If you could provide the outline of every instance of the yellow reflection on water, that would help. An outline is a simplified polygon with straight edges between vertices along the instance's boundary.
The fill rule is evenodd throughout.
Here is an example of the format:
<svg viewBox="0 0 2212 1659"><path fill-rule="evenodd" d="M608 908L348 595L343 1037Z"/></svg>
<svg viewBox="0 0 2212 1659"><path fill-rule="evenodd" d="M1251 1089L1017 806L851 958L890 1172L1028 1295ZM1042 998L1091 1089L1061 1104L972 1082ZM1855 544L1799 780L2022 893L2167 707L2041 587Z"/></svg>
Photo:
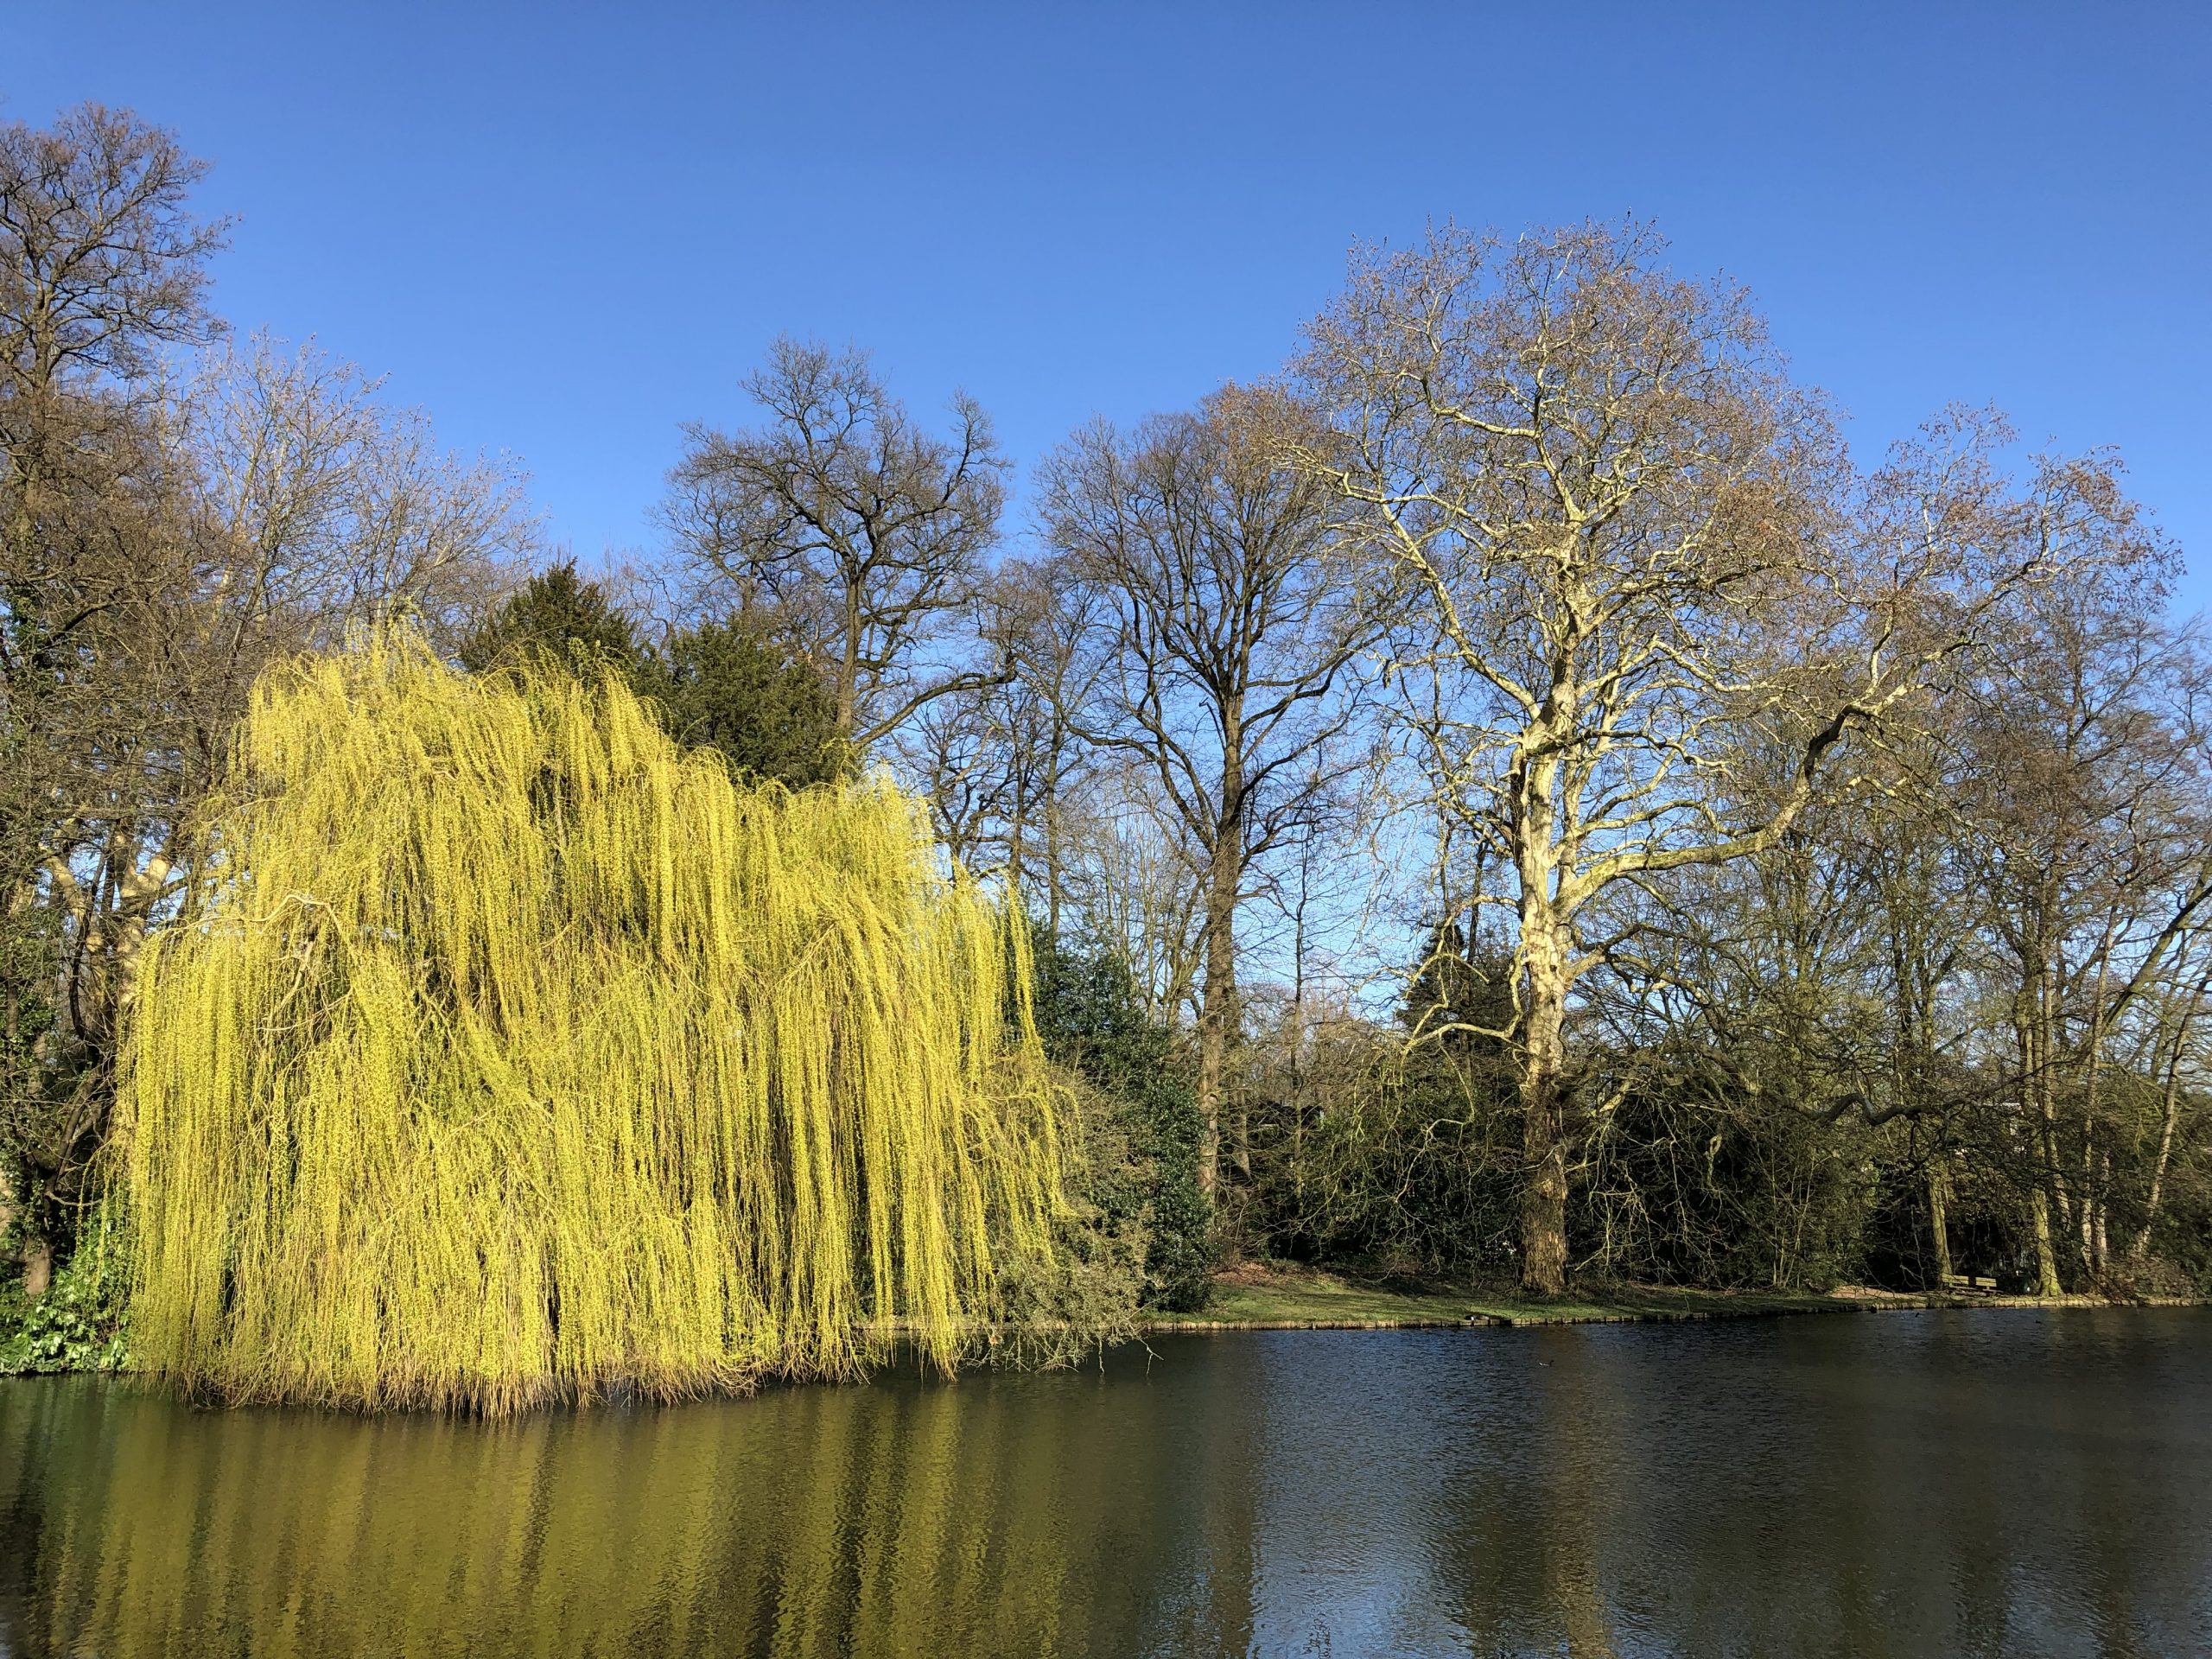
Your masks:
<svg viewBox="0 0 2212 1659"><path fill-rule="evenodd" d="M164 1401L83 1384L48 1385L44 1408L0 1414L0 1464L54 1468L19 1608L27 1648L84 1649L117 1659L225 1649L249 1632L253 1654L304 1659L339 1654L915 1654L1090 1651L1099 1608L1116 1606L1116 1586L1172 1582L1185 1515L1116 1512L1130 1455L1115 1413L1020 1408L1024 1379L961 1385L797 1389L723 1404L534 1416L494 1424L416 1418L371 1420L278 1412L190 1413Z"/></svg>

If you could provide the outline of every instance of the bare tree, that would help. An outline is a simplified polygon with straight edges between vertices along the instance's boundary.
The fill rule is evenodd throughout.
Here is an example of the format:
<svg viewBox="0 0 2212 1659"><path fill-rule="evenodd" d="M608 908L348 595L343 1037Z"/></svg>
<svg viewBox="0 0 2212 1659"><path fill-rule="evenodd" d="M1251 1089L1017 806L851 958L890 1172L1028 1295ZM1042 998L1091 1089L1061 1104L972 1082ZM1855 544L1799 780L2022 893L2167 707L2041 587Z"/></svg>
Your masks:
<svg viewBox="0 0 2212 1659"><path fill-rule="evenodd" d="M841 737L860 751L881 742L934 700L979 684L988 675L931 658L947 629L967 613L1004 503L1006 466L983 410L964 393L953 397L950 438L928 434L893 397L864 354L779 338L766 365L744 383L768 417L761 427L734 435L693 424L662 516L681 557L727 605L771 605L832 677Z"/></svg>
<svg viewBox="0 0 2212 1659"><path fill-rule="evenodd" d="M1080 732L1100 664L1088 645L1099 605L1095 591L1071 577L1061 560L1006 561L982 585L975 613L978 652L991 671L922 709L898 742L902 759L932 802L940 836L957 859L979 873L1002 873L1048 937L1059 938L1069 893L1069 821L1083 813L1076 792L1100 758Z"/></svg>
<svg viewBox="0 0 2212 1659"><path fill-rule="evenodd" d="M994 690L1002 711L1008 866L1020 891L1036 902L1048 937L1059 937L1067 894L1067 825L1078 809L1077 794L1096 770L1099 753L1082 734L1102 664L1088 646L1097 623L1102 598L1058 559L1007 562L994 575L985 635L1002 654L1004 671Z"/></svg>
<svg viewBox="0 0 2212 1659"><path fill-rule="evenodd" d="M2035 1154L2030 1195L2039 1289L2050 1295L2063 1288L2050 1212L2070 1236L2080 1276L2096 1281L2109 1267L2110 1171L2122 1074L2107 1061L2142 999L2156 999L2167 985L2170 963L2212 911L2212 858L2205 851L2207 734L2202 723L2212 683L2192 638L2164 620L2167 586L2179 559L2125 496L2108 458L2040 462L2024 504L2024 529L2064 563L2061 576L2023 595L1997 650L1955 701L1960 791L1988 973L2014 1039L2014 1090Z"/></svg>
<svg viewBox="0 0 2212 1659"><path fill-rule="evenodd" d="M1335 445L1314 444L1308 464L1351 505L1370 542L1395 561L1423 596L1419 621L1393 662L1412 743L1439 803L1484 845L1504 883L1473 899L1510 908L1516 924L1516 1052L1527 1163L1522 1211L1522 1276L1530 1291L1556 1295L1566 1283L1568 1163L1579 1110L1567 1067L1567 1020L1574 988L1613 945L1588 929L1610 889L1760 851L1789 830L1846 732L1895 710L1967 639L1996 592L2037 563L2000 524L1959 519L1937 493L1916 521L1881 519L1857 543L1839 535L1840 458L1819 403L1792 386L1741 292L1673 279L1649 232L1586 226L1508 241L1446 230L1410 251L1357 257L1346 293L1313 324L1302 367L1335 418ZM1742 763L1776 752L1790 758L1777 780Z"/></svg>
<svg viewBox="0 0 2212 1659"><path fill-rule="evenodd" d="M437 626L492 598L532 534L511 467L454 461L435 448L420 418L382 409L356 371L258 342L243 355L211 349L195 367L174 359L220 332L200 308L205 261L220 231L191 220L185 199L200 170L167 136L124 115L86 108L44 133L0 130L0 788L6 791L0 884L9 929L0 955L6 1039L0 1151L29 1192L28 1282L40 1287L86 1166L104 1133L117 1028L128 1005L140 945L190 874L194 807L225 768L229 736L256 673L275 655L332 639L351 620L410 607Z"/></svg>
<svg viewBox="0 0 2212 1659"><path fill-rule="evenodd" d="M2185 1143L2180 1135L2185 1108L2185 1074L2201 1093L2209 1066L2204 1047L2205 1019L2212 979L2212 929L2196 929L2176 953L2176 971L2170 975L2151 1009L2148 1075L2157 1082L2155 1149L2151 1154L2139 1217L2127 1254L2131 1270L2139 1273L2148 1262L2152 1237L2162 1218L2177 1149Z"/></svg>
<svg viewBox="0 0 2212 1659"><path fill-rule="evenodd" d="M1022 753L1003 704L994 694L1001 688L987 685L951 693L925 707L912 721L900 742L906 767L918 781L939 842L955 862L976 875L991 875L1009 868L1009 838L1004 830L1017 817L1014 804L1022 783Z"/></svg>
<svg viewBox="0 0 2212 1659"><path fill-rule="evenodd" d="M10 461L23 464L22 421L35 418L36 398L97 383L112 387L143 378L161 346L203 339L213 322L204 306L207 258L224 245L227 222L198 219L188 210L189 192L207 169L182 151L173 134L124 112L89 102L64 114L50 130L34 130L19 122L0 126L0 372L10 394Z"/></svg>
<svg viewBox="0 0 2212 1659"><path fill-rule="evenodd" d="M1089 774L1079 801L1064 804L1058 825L1063 925L1125 963L1145 997L1147 1016L1161 1025L1188 1027L1199 1007L1199 980L1205 949L1203 860L1187 822L1164 795L1152 766L1128 758L1109 755Z"/></svg>
<svg viewBox="0 0 2212 1659"><path fill-rule="evenodd" d="M191 213L189 191L204 170L167 131L90 103L39 131L16 122L0 128L0 997L7 1048L0 1057L0 1209L22 1207L27 1287L43 1290L57 1218L46 1184L24 1167L28 1131L46 1127L48 1096L67 1085L52 1065L52 963L63 944L42 888L58 816L134 772L128 724L140 692L131 657L131 619L175 587L179 538L162 503L162 448L145 415L143 391L163 348L201 340L216 327L204 307L207 257L222 244L224 226Z"/></svg>
<svg viewBox="0 0 2212 1659"><path fill-rule="evenodd" d="M1330 493L1288 459L1309 418L1300 405L1280 391L1230 388L1191 414L1155 417L1126 435L1100 423L1077 434L1043 469L1046 534L1099 602L1100 671L1081 734L1147 765L1192 839L1203 887L1205 977L1199 1018L1200 1184L1211 1190L1217 1180L1226 1061L1238 1023L1235 924L1250 871L1298 823L1298 802L1317 775L1316 763L1350 730L1370 609L1337 556L1329 532Z"/></svg>
<svg viewBox="0 0 2212 1659"><path fill-rule="evenodd" d="M207 618L218 630L196 642L195 673L224 664L233 688L250 681L270 654L338 643L347 627L411 615L447 648L513 584L538 540L518 468L508 459L461 458L441 448L422 413L382 404L379 382L310 346L290 350L260 334L242 352L210 352L169 408L170 435L212 580ZM227 709L236 699L228 690L214 700Z"/></svg>

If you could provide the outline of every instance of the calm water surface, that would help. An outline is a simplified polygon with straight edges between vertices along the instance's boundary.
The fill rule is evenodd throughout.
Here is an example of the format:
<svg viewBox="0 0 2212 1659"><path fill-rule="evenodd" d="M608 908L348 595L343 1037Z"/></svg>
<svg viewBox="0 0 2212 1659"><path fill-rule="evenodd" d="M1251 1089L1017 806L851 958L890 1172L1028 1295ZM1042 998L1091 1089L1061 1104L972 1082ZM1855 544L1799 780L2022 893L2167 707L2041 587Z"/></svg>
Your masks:
<svg viewBox="0 0 2212 1659"><path fill-rule="evenodd" d="M1719 1325L1186 1336L1110 1357L1102 1371L772 1391L744 1402L540 1415L507 1425L195 1411L124 1389L75 1380L0 1382L0 1655L195 1656L1224 1654L2187 1654L2212 1652L2212 1313L2083 1311L1840 1316Z"/></svg>

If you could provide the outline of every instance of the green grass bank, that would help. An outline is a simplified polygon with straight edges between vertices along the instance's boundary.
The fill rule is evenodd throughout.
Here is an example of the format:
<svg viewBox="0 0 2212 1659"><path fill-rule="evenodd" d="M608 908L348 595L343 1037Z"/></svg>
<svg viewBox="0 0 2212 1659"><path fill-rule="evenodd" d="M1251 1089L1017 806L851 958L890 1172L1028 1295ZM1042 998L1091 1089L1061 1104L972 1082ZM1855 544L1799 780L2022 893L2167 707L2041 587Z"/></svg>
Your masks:
<svg viewBox="0 0 2212 1659"><path fill-rule="evenodd" d="M1409 1290L1286 1264L1249 1264L1217 1274L1213 1295L1200 1314L1155 1313L1143 1317L1147 1332L1275 1329L1446 1328L1472 1325L1509 1326L1556 1324L1647 1322L1953 1307L2026 1307L2123 1306L2096 1297L2039 1298L2002 1294L1938 1295L1894 1294L1852 1286L1821 1294L1764 1293L1612 1284L1578 1287L1564 1300L1538 1300L1492 1287L1438 1287ZM2196 1299L2140 1299L2123 1305L2196 1306Z"/></svg>

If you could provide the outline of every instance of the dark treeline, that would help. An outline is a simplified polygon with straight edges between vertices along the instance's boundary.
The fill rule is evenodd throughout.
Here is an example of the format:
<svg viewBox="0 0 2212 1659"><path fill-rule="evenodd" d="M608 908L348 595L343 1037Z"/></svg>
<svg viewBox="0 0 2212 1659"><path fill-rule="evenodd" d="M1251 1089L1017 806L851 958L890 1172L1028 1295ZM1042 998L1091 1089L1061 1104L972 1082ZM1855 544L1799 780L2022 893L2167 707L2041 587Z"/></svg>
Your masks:
<svg viewBox="0 0 2212 1659"><path fill-rule="evenodd" d="M1039 1022L1056 1058L1090 1094L1100 1260L1139 1263L1153 1299L1188 1306L1223 1255L1279 1255L1410 1276L1504 1276L1554 1294L1576 1273L1710 1285L1932 1287L1966 1274L2044 1294L2202 1289L2212 1272L2212 1127L2205 1073L2212 887L2203 655L2167 602L2180 563L2104 453L2026 455L1996 414L1954 408L1872 464L1847 453L1825 400L1793 380L1744 293L1674 275L1647 227L1588 225L1507 238L1445 230L1408 249L1362 251L1278 377L1127 428L1095 422L1036 462L1015 512L1015 465L971 398L918 417L863 353L784 340L747 384L751 423L682 429L652 552L588 578L546 547L511 469L448 454L352 366L228 332L205 302L225 227L193 212L196 164L167 132L95 106L0 132L0 1224L24 1295L41 1296L92 1212L135 953L193 882L195 817L261 667L402 612L474 672L537 652L625 677L741 774L804 786L884 766L929 802L948 853L1018 893L1039 934Z"/></svg>

